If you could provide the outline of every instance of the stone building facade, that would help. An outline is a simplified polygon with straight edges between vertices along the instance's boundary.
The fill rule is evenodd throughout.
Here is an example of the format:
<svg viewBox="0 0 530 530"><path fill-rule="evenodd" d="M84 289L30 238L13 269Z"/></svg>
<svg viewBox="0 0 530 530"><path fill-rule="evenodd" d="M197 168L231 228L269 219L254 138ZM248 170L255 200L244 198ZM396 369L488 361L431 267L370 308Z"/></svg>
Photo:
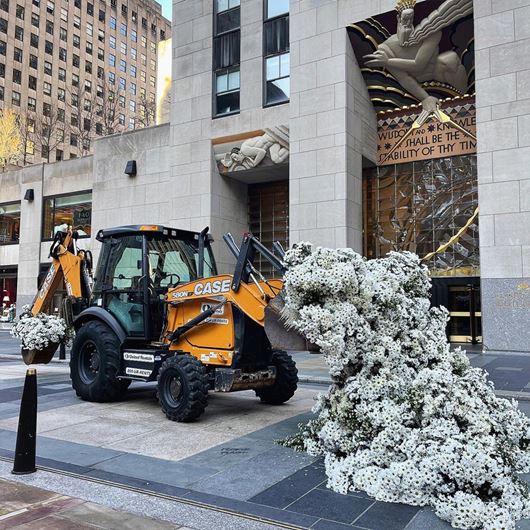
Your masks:
<svg viewBox="0 0 530 530"><path fill-rule="evenodd" d="M91 152L94 139L100 136L154 124L156 104L158 45L170 37L171 23L161 15L161 5L152 0L95 1L79 0L1 0L0 5L0 108L11 108L26 119L23 129L24 154L18 165L68 159L85 155Z"/></svg>
<svg viewBox="0 0 530 530"><path fill-rule="evenodd" d="M0 272L18 264L18 301L28 301L35 290L40 263L46 263L45 244L41 242L42 197L48 197L57 179L65 180L62 192L91 190L91 233L100 227L133 223L160 223L196 231L211 226L219 270L230 271L234 264L220 236L229 230L237 238L249 228L267 242L276 238L289 245L303 240L332 247L348 246L365 253L368 234L366 189L367 173L378 167L378 132L381 122L349 35L350 25L394 10L395 2L386 0L241 0L175 0L173 4L173 86L169 124L96 140L93 157L1 174L2 202L21 201L20 244L0 246ZM453 234L444 242L452 246L473 229L480 261L471 278L464 266L444 272L452 281L440 284L456 292L454 304L468 304L468 291L481 293L471 310L455 307L455 314L464 327L472 309L483 329L473 332L487 350L529 352L530 258L528 186L530 182L530 30L530 0L473 0L470 20L474 30L474 91L472 104L476 109L476 148L467 157L475 190L476 216L453 222ZM128 160L137 161L137 176L126 176L123 171ZM22 199L30 186L36 192L33 203ZM97 244L88 237L83 243L97 252ZM469 330L454 334L468 337Z"/></svg>

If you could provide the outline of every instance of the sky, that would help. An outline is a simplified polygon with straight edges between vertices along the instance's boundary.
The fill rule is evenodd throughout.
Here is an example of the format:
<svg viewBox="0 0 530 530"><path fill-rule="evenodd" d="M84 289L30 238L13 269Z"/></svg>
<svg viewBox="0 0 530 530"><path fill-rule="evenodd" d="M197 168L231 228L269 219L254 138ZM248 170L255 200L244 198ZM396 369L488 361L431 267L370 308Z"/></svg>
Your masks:
<svg viewBox="0 0 530 530"><path fill-rule="evenodd" d="M162 6L162 12L163 16L164 16L171 21L172 19L172 0L157 0Z"/></svg>

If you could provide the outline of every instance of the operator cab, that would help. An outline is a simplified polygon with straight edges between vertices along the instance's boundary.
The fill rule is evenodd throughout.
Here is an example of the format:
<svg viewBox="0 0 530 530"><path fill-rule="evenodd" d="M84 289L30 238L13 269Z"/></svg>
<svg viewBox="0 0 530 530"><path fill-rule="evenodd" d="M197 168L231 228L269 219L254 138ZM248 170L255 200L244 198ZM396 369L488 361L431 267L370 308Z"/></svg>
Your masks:
<svg viewBox="0 0 530 530"><path fill-rule="evenodd" d="M201 233L164 227L159 225L132 225L100 230L95 238L102 243L101 253L96 273L91 305L104 308L115 317L129 339L150 340L159 340L165 319L166 309L164 298L168 289L201 278L217 275L217 269L211 247L212 238L206 227Z"/></svg>

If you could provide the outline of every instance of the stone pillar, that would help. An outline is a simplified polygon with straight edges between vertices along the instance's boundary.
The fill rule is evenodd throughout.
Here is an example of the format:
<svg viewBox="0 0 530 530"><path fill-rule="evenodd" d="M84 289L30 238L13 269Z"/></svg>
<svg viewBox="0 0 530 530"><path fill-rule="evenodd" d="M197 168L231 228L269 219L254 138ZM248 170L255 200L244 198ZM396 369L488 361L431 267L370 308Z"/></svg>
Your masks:
<svg viewBox="0 0 530 530"><path fill-rule="evenodd" d="M318 2L291 1L291 109L290 206L290 243L304 240L331 247L349 246L360 252L362 248L362 155L375 161L376 119L347 34L346 25L379 11L379 6L367 6L352 2L323 0Z"/></svg>
<svg viewBox="0 0 530 530"><path fill-rule="evenodd" d="M474 0L475 23L477 115L480 248L483 332L483 342L485 350L530 352L530 228L530 0Z"/></svg>

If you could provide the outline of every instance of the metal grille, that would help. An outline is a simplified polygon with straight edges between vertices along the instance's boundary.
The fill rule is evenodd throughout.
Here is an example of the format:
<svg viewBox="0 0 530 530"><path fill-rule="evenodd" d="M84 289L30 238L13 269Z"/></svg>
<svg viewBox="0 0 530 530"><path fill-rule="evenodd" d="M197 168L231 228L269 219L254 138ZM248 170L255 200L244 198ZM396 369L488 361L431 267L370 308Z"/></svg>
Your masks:
<svg viewBox="0 0 530 530"><path fill-rule="evenodd" d="M288 248L289 226L289 197L288 180L269 183L248 185L248 218L250 231L268 248L272 250L273 241L279 241L286 250ZM271 268L270 263L258 255L254 264L266 278L273 278L279 274Z"/></svg>
<svg viewBox="0 0 530 530"><path fill-rule="evenodd" d="M366 210L365 217L365 256L370 257L380 257L392 250L408 250L416 253L421 257L435 251L457 233L471 217L478 205L476 155L470 155L372 168L365 170L363 179ZM478 217L454 243L442 252L438 253L427 263L433 275L448 276L479 276Z"/></svg>

